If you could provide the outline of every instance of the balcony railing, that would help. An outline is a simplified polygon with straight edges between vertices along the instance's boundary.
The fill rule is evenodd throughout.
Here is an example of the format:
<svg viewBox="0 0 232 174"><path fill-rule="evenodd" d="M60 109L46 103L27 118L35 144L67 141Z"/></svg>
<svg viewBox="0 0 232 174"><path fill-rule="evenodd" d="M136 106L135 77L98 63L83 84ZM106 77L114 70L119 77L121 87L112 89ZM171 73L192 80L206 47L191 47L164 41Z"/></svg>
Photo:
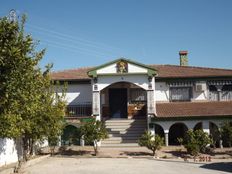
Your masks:
<svg viewBox="0 0 232 174"><path fill-rule="evenodd" d="M221 91L221 99L219 100L223 101L227 101L232 100L232 91Z"/></svg>
<svg viewBox="0 0 232 174"><path fill-rule="evenodd" d="M217 100L222 101L231 101L232 99L232 91L219 91L221 92L215 91L209 91L209 100L212 101L219 101ZM220 95L220 99L219 97Z"/></svg>
<svg viewBox="0 0 232 174"><path fill-rule="evenodd" d="M216 91L209 91L209 100L212 101L218 101L218 92Z"/></svg>
<svg viewBox="0 0 232 174"><path fill-rule="evenodd" d="M78 117L91 116L92 112L92 103L79 103L81 104L73 105L68 105L66 109L66 116L71 117Z"/></svg>

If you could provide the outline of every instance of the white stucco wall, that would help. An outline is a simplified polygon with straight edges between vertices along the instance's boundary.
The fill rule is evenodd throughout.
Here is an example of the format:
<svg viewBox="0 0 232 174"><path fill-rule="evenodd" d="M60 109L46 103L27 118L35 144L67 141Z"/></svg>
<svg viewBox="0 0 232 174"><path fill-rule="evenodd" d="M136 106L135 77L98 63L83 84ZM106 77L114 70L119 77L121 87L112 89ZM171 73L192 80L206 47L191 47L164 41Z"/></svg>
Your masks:
<svg viewBox="0 0 232 174"><path fill-rule="evenodd" d="M195 91L195 88L193 91L193 100L199 101L200 100L207 100L207 90L202 92L199 92Z"/></svg>
<svg viewBox="0 0 232 174"><path fill-rule="evenodd" d="M106 76L100 76L98 77L98 81L97 86L98 84L98 89L99 91L103 89L112 84L120 82L129 82L134 84L146 90L148 89L148 79L146 74L144 75L138 75L132 74L134 75L128 75ZM154 78L153 81L152 89L154 89Z"/></svg>
<svg viewBox="0 0 232 174"><path fill-rule="evenodd" d="M155 95L156 101L164 101L168 102L169 100L169 88L165 82L156 82L155 85Z"/></svg>
<svg viewBox="0 0 232 174"><path fill-rule="evenodd" d="M156 101L161 102L167 102L169 101L169 97L170 93L169 87L166 82L156 82L155 85L155 91ZM207 94L208 96L207 90L200 92L199 92L195 90L195 86L193 86L193 88L192 93L193 91L192 99L190 100L195 101L202 101L207 100Z"/></svg>
<svg viewBox="0 0 232 174"><path fill-rule="evenodd" d="M97 73L98 75L103 74L116 74L117 72L117 64L115 63L113 64L112 64L108 66L102 68L98 70L97 69ZM145 73L143 74L147 73L147 69L130 63L128 63L128 73Z"/></svg>
<svg viewBox="0 0 232 174"><path fill-rule="evenodd" d="M11 163L17 162L18 160L17 152L14 141L11 139L4 139L0 138L0 167L6 165L10 164Z"/></svg>
<svg viewBox="0 0 232 174"><path fill-rule="evenodd" d="M67 103L73 105L80 103L82 103L91 102L92 100L92 93L91 84L70 84L67 86L66 99Z"/></svg>

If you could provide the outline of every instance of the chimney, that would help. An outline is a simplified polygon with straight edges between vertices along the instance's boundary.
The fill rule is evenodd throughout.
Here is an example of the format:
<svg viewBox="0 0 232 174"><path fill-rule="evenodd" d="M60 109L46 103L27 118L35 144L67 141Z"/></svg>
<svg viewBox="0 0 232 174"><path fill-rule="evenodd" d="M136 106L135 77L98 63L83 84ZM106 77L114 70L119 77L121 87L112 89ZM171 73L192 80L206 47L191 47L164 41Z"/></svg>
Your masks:
<svg viewBox="0 0 232 174"><path fill-rule="evenodd" d="M180 59L180 66L188 66L188 57L187 54L188 56L188 51L179 51Z"/></svg>

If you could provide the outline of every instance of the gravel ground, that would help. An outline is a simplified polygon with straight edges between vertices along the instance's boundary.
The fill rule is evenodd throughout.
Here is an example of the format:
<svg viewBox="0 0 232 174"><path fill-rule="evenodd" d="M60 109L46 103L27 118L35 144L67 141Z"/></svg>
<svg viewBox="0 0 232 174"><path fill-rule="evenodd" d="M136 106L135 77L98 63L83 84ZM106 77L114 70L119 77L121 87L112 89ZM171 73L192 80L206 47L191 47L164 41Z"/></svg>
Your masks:
<svg viewBox="0 0 232 174"><path fill-rule="evenodd" d="M153 173L170 174L209 174L232 173L232 160L224 160L224 162L210 163L204 164L202 163L200 164L180 161L176 160L176 161L165 159L167 160L160 160L149 158L96 158L58 157L50 157L37 164L25 169L25 173L30 174L66 174L64 173L73 174L134 174L149 174Z"/></svg>

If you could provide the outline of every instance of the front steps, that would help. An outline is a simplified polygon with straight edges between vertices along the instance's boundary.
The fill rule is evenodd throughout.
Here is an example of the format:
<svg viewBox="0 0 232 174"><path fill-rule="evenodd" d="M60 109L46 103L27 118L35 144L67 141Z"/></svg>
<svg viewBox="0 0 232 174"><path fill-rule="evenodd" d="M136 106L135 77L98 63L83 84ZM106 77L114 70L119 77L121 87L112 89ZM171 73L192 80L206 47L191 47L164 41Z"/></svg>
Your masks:
<svg viewBox="0 0 232 174"><path fill-rule="evenodd" d="M104 121L107 129L109 133L109 138L102 141L101 144L102 147L127 147L138 146L138 144L137 142L139 138L144 132L147 128L147 121L143 119L128 120L126 119L114 119L110 120Z"/></svg>

